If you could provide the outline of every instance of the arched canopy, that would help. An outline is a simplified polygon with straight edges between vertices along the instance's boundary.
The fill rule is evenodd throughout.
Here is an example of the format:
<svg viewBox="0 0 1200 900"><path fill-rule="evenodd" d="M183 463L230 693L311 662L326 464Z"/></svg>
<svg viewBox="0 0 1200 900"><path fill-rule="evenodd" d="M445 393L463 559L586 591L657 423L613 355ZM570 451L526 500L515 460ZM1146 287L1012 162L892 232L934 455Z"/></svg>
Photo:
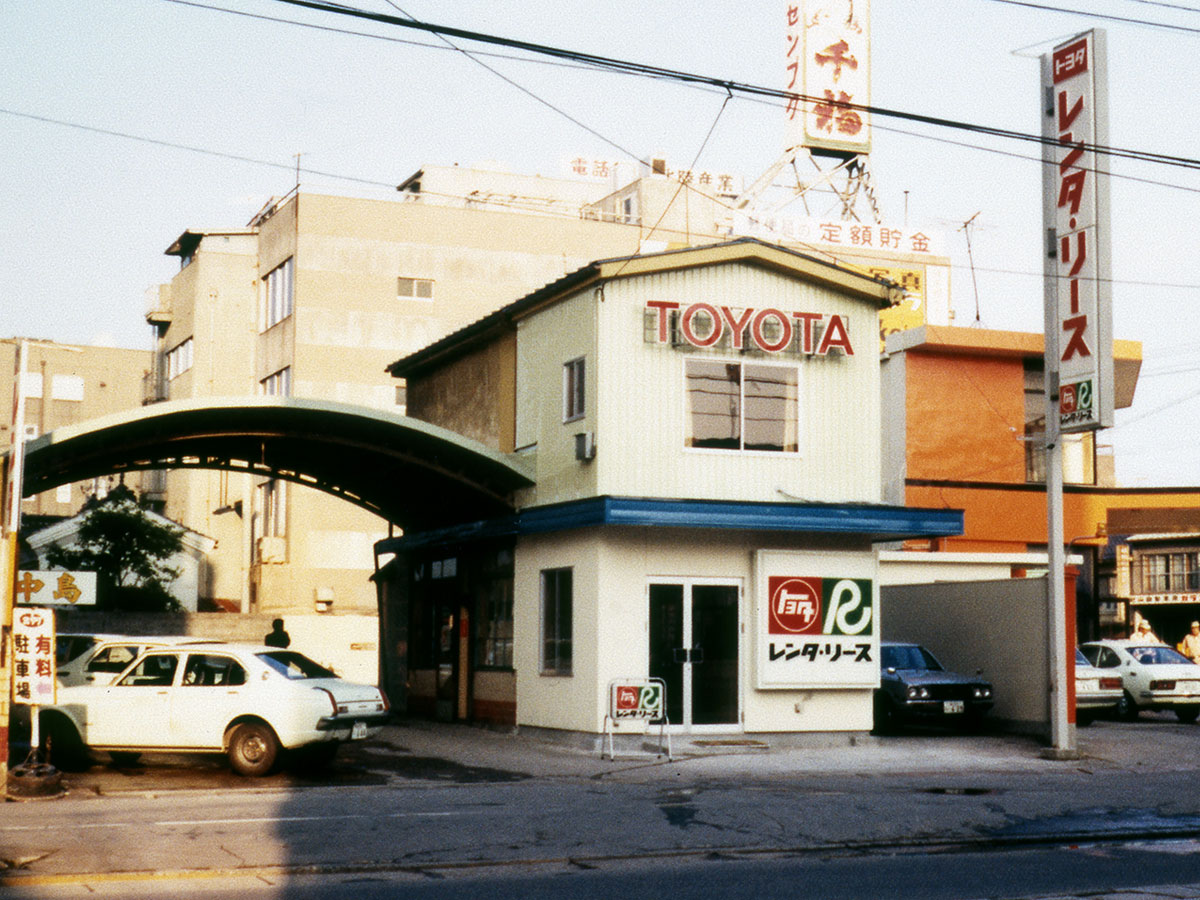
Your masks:
<svg viewBox="0 0 1200 900"><path fill-rule="evenodd" d="M24 490L26 497L68 483L123 471L191 468L239 471L290 480L338 496L410 530L440 527L511 512L513 492L534 482L525 468L517 459L445 429L403 416L355 406L313 400L276 397L238 398L163 402L55 430L26 443Z"/></svg>

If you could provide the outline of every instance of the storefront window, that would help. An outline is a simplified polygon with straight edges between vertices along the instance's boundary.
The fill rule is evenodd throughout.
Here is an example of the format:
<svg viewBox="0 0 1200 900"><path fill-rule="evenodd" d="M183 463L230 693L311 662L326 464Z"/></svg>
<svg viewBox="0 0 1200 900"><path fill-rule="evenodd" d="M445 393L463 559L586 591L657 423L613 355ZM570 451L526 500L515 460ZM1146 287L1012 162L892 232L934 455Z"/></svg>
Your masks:
<svg viewBox="0 0 1200 900"><path fill-rule="evenodd" d="M486 596L481 597L476 628L476 663L477 667L502 668L512 668L513 658L513 608L511 579L492 581L487 587Z"/></svg>
<svg viewBox="0 0 1200 900"><path fill-rule="evenodd" d="M572 675L572 600L573 596L572 569L568 568L541 570L541 641L542 653L541 668L542 674L559 675Z"/></svg>
<svg viewBox="0 0 1200 900"><path fill-rule="evenodd" d="M694 448L786 452L798 452L798 372L794 366L759 365L689 358L686 363L686 384L688 408L686 446Z"/></svg>

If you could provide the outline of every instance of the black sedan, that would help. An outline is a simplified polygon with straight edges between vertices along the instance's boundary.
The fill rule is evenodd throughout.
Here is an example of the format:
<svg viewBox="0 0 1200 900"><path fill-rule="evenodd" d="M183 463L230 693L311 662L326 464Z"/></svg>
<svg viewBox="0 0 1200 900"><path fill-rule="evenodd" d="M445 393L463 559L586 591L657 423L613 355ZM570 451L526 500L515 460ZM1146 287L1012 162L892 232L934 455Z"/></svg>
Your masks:
<svg viewBox="0 0 1200 900"><path fill-rule="evenodd" d="M946 670L928 650L918 644L884 641L881 646L881 686L875 691L874 706L875 729L882 732L892 730L905 723L927 723L970 728L977 727L986 713L993 706L993 689L990 683L978 676L967 676Z"/></svg>

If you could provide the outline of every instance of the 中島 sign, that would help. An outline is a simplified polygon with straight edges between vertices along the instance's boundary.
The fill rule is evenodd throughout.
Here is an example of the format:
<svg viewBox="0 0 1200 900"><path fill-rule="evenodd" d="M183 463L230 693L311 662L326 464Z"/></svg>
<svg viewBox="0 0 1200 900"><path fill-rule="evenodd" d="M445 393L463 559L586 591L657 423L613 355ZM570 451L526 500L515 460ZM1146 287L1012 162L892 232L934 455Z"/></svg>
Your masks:
<svg viewBox="0 0 1200 900"><path fill-rule="evenodd" d="M1043 61L1042 82L1046 97L1044 131L1046 138L1044 186L1047 230L1052 234L1047 270L1053 284L1046 292L1046 372L1058 372L1060 429L1064 432L1086 431L1113 425L1113 395L1108 184L1095 148L1107 144L1106 88L1103 31L1091 31L1057 46Z"/></svg>
<svg viewBox="0 0 1200 900"><path fill-rule="evenodd" d="M784 0L785 36L784 82L786 91L806 98L790 97L785 112L787 118L786 149L802 146L815 150L828 150L851 154L865 154L870 152L870 122L866 108L870 103L869 54L869 0Z"/></svg>
<svg viewBox="0 0 1200 900"><path fill-rule="evenodd" d="M47 606L76 606L95 605L97 601L97 577L95 572L79 571L55 571L21 570L17 575L15 590L15 601L17 605Z"/></svg>
<svg viewBox="0 0 1200 900"><path fill-rule="evenodd" d="M879 682L877 589L873 571L867 571L854 560L846 560L846 570L839 574L813 572L813 561L765 551L759 553L757 636L757 683L759 688L840 687L876 687Z"/></svg>
<svg viewBox="0 0 1200 900"><path fill-rule="evenodd" d="M13 619L13 664L12 698L14 703L26 705L49 705L54 703L56 698L55 659L55 628L53 611L43 609L26 608L16 610Z"/></svg>

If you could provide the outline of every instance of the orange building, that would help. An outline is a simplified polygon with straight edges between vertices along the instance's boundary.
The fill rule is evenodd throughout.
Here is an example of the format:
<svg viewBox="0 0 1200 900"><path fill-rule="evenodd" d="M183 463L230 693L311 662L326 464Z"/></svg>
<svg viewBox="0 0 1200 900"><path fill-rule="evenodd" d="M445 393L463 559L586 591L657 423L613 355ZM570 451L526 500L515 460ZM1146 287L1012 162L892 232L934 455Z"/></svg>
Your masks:
<svg viewBox="0 0 1200 900"><path fill-rule="evenodd" d="M919 507L963 509L965 529L961 535L905 544L905 549L968 552L1025 552L1046 550L1047 532L1043 437L1045 413L1042 335L961 327L927 326L888 336L884 369L885 425L885 501ZM1123 632L1134 612L1117 584L1111 520L1130 510L1151 511L1160 531L1171 531L1170 521L1181 510L1200 509L1200 488L1118 488L1113 457L1096 439L1102 432L1064 436L1064 533L1070 552L1084 555L1085 563L1078 584L1079 638ZM1131 407L1142 358L1140 341L1114 341L1115 407Z"/></svg>

